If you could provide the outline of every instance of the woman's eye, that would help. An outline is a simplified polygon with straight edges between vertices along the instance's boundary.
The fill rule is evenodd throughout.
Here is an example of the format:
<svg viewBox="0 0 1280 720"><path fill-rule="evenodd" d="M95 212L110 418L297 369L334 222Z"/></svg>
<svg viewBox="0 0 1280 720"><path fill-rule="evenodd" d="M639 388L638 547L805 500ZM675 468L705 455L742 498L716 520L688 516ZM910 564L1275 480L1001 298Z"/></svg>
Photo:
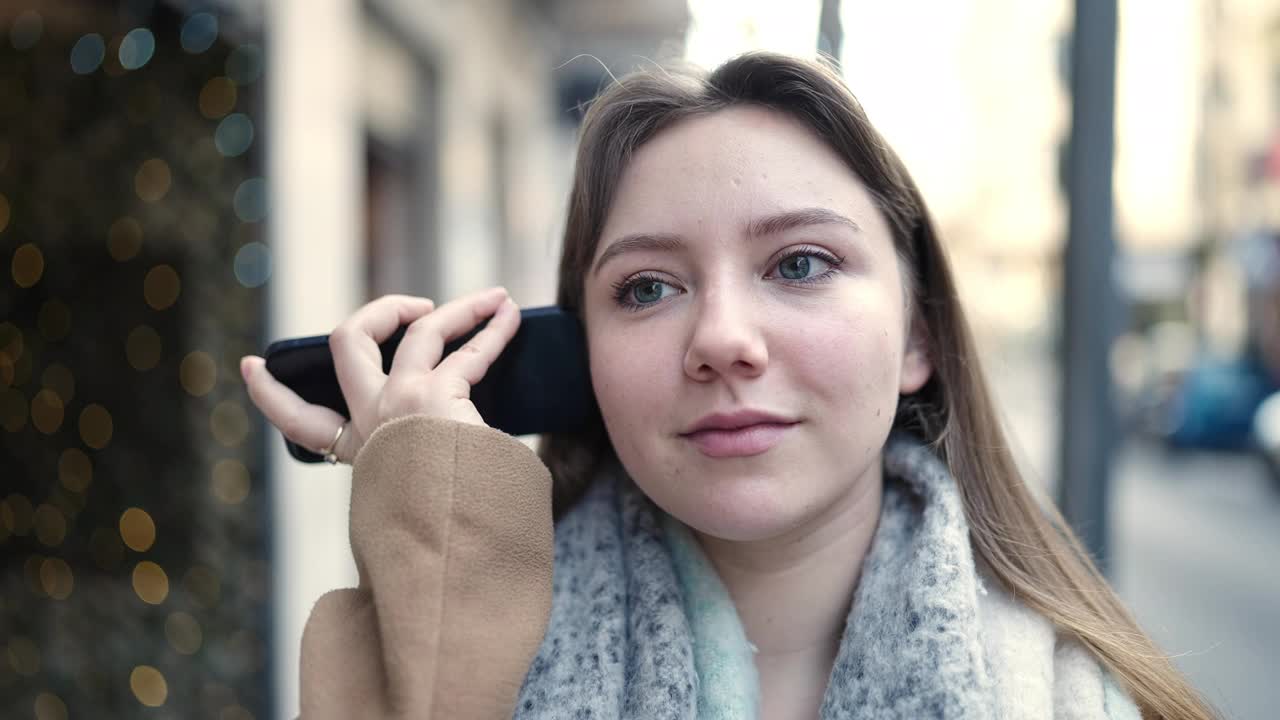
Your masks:
<svg viewBox="0 0 1280 720"><path fill-rule="evenodd" d="M807 253L797 253L786 258L778 264L779 273L784 279L800 281L812 278L810 272L820 275L827 271L825 266L831 266L831 262L815 254Z"/></svg>
<svg viewBox="0 0 1280 720"><path fill-rule="evenodd" d="M815 250L800 250L785 258L777 264L778 274L782 279L794 283L815 283L830 279L842 264L842 260ZM641 275L613 284L613 300L627 310L637 310L651 306L668 297L680 292L679 288L654 276Z"/></svg>
<svg viewBox="0 0 1280 720"><path fill-rule="evenodd" d="M636 302L643 303L649 303L659 301L663 296L662 288L667 286L663 282L651 280L645 280L636 284L633 289L633 298Z"/></svg>

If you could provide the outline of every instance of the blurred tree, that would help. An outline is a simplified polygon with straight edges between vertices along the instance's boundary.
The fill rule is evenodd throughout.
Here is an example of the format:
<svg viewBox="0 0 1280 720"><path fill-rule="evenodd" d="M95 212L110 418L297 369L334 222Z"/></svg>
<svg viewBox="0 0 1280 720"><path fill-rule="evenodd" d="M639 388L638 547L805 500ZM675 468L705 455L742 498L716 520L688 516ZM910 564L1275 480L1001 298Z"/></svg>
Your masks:
<svg viewBox="0 0 1280 720"><path fill-rule="evenodd" d="M7 209L0 223L0 247L10 263L0 296L0 631L0 717L30 717L34 707L63 705L70 717L267 717L269 705L267 491L257 414L248 412L236 361L260 345L268 252L261 243L262 189L259 150L253 141L262 53L254 43L236 43L235 17L201 13L187 17L165 4L64 2L0 9L0 198Z"/></svg>

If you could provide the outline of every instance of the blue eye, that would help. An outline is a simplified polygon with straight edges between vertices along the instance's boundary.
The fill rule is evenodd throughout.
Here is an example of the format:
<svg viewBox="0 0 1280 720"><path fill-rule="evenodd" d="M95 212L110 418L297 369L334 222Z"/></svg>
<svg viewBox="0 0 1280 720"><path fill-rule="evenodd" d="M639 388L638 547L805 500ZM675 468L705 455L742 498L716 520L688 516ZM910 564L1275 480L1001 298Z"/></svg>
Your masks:
<svg viewBox="0 0 1280 720"><path fill-rule="evenodd" d="M666 283L655 279L642 278L632 284L630 290L631 298L635 300L637 304L651 304L663 298L662 288L665 286L669 287Z"/></svg>
<svg viewBox="0 0 1280 720"><path fill-rule="evenodd" d="M842 260L822 251L812 248L802 248L792 253L780 261L777 266L781 277L788 281L801 284L821 281L829 278L842 264Z"/></svg>
<svg viewBox="0 0 1280 720"><path fill-rule="evenodd" d="M672 288L670 284L654 276L641 274L614 285L614 299L620 305L629 310L636 310L655 304L664 297L663 288Z"/></svg>
<svg viewBox="0 0 1280 720"><path fill-rule="evenodd" d="M802 248L782 259L776 266L782 279L791 284L806 284L824 281L830 278L842 264L842 260L815 248ZM656 304L671 293L664 292L664 288L673 289L671 284L654 275L642 273L614 284L614 301L626 310L637 311Z"/></svg>

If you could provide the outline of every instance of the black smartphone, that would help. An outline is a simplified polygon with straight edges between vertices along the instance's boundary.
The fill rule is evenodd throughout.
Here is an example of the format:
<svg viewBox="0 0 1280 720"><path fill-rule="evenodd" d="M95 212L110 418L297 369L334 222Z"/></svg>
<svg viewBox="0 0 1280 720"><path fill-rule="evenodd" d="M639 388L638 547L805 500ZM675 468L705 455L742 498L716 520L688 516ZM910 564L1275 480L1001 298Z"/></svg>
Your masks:
<svg viewBox="0 0 1280 720"><path fill-rule="evenodd" d="M581 431L594 412L595 401L590 382L583 329L577 317L556 306L522 309L520 328L478 384L472 387L471 399L487 425L512 435ZM264 354L267 368L274 377L310 403L326 406L349 418L348 408L338 382L326 335L281 340L271 344ZM390 372L394 354L407 328L402 327L381 344L383 372ZM303 462L321 462L324 457L285 439L291 456ZM445 344L444 355L459 348L488 324L488 319L472 331Z"/></svg>

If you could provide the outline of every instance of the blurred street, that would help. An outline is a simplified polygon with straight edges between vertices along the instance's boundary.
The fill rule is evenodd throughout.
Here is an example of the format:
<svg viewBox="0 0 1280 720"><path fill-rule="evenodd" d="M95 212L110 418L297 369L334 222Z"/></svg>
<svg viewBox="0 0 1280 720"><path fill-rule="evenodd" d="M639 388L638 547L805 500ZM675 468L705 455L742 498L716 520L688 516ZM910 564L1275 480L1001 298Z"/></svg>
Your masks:
<svg viewBox="0 0 1280 720"><path fill-rule="evenodd" d="M1243 720L1274 720L1280 707L1280 690L1274 662L1280 638L1280 490L1270 484L1261 463L1251 456L1211 453L1172 454L1135 440L1124 447L1117 458L1112 510L1114 563L1112 581L1143 627L1204 694L1228 718Z"/></svg>
<svg viewBox="0 0 1280 720"><path fill-rule="evenodd" d="M1224 720L1275 720L1280 702L1280 684L1275 682L1275 658L1280 645L1280 528L1280 488L1272 484L1260 459L1246 454L1199 451L1170 452L1144 437L1134 436L1120 444L1113 467L1110 516L1112 568L1109 578L1144 630L1223 715ZM1044 347L1032 342L987 347L986 368L1004 413L1011 443L1029 483L1052 495L1056 480L1057 388L1058 379Z"/></svg>

